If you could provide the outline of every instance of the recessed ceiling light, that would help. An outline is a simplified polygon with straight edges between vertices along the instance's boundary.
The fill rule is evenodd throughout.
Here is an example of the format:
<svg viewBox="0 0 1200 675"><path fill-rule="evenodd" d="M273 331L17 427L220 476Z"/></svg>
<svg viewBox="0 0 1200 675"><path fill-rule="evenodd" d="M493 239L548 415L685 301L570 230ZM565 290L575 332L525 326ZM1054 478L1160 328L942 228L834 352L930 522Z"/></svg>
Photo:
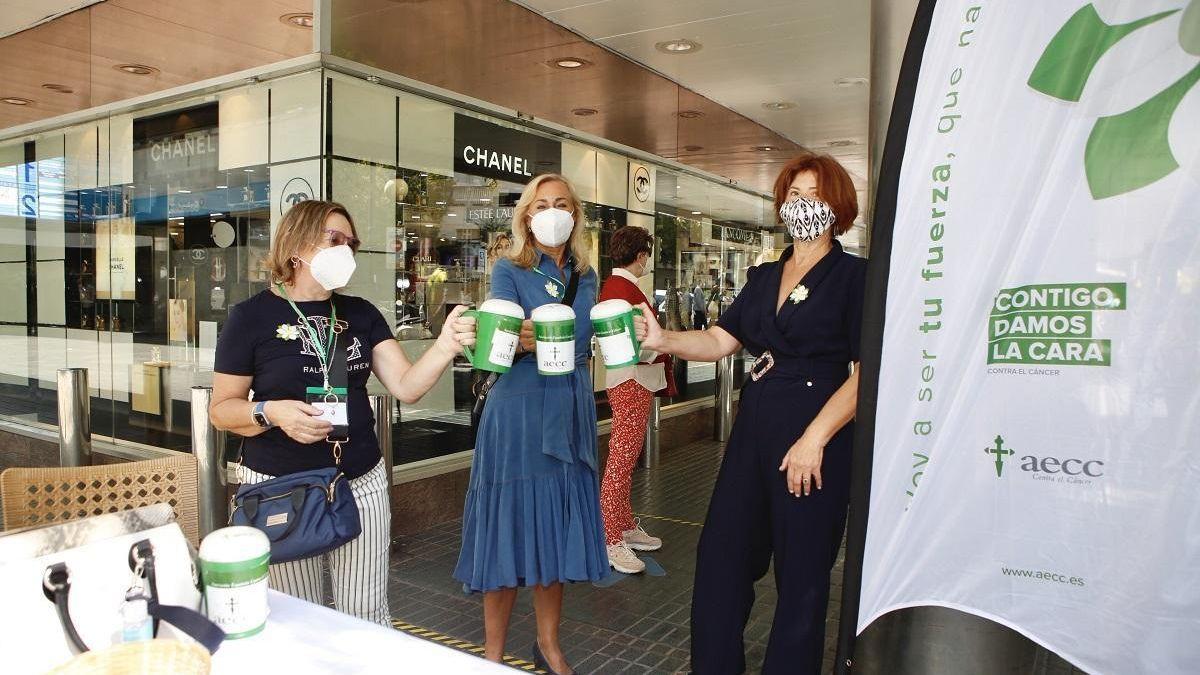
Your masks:
<svg viewBox="0 0 1200 675"><path fill-rule="evenodd" d="M865 77L843 77L835 80L834 84L840 87L849 87L865 85L870 81Z"/></svg>
<svg viewBox="0 0 1200 675"><path fill-rule="evenodd" d="M591 108L577 108L572 110L572 114L577 116L584 117L596 115L598 112L598 110Z"/></svg>
<svg viewBox="0 0 1200 675"><path fill-rule="evenodd" d="M280 21L287 25L298 28L311 29L314 24L313 13L290 13L281 16Z"/></svg>
<svg viewBox="0 0 1200 675"><path fill-rule="evenodd" d="M573 57L565 57L550 61L549 64L557 68L571 70L583 68L591 65L591 62L581 58Z"/></svg>
<svg viewBox="0 0 1200 675"><path fill-rule="evenodd" d="M161 72L156 68L141 64L116 64L113 68L128 74L143 76L153 75Z"/></svg>
<svg viewBox="0 0 1200 675"><path fill-rule="evenodd" d="M20 106L27 106L33 104L34 101L26 98L16 97L6 97L0 98L0 102L11 105Z"/></svg>
<svg viewBox="0 0 1200 675"><path fill-rule="evenodd" d="M703 150L703 146L697 145L686 145L683 150L690 152L695 152Z"/></svg>
<svg viewBox="0 0 1200 675"><path fill-rule="evenodd" d="M774 146L768 145L760 145L758 146L754 146L752 149L759 152L770 152L779 149Z"/></svg>
<svg viewBox="0 0 1200 675"><path fill-rule="evenodd" d="M700 118L706 116L702 111L694 110L684 110L677 113L678 117L685 119L695 119Z"/></svg>
<svg viewBox="0 0 1200 675"><path fill-rule="evenodd" d="M488 198L480 198L479 202L490 202L490 199Z"/></svg>
<svg viewBox="0 0 1200 675"><path fill-rule="evenodd" d="M457 217L457 214L455 213L446 213L447 217Z"/></svg>
<svg viewBox="0 0 1200 675"><path fill-rule="evenodd" d="M850 139L841 139L829 141L827 145L830 147L845 147L854 145L856 143Z"/></svg>
<svg viewBox="0 0 1200 675"><path fill-rule="evenodd" d="M795 103L788 101L775 101L771 102L764 102L762 105L763 108L770 111L779 111L792 109L796 107Z"/></svg>
<svg viewBox="0 0 1200 675"><path fill-rule="evenodd" d="M701 49L702 46L699 43L689 39L678 39L666 41L656 43L655 47L660 51L669 54L681 54L692 53Z"/></svg>
<svg viewBox="0 0 1200 675"><path fill-rule="evenodd" d="M694 215L702 215L702 212L700 211L692 211L691 214Z"/></svg>
<svg viewBox="0 0 1200 675"><path fill-rule="evenodd" d="M216 184L215 189L227 189L227 185L217 185Z"/></svg>
<svg viewBox="0 0 1200 675"><path fill-rule="evenodd" d="M176 193L183 194L190 194L192 190L186 189L180 189L176 191L178 192Z"/></svg>
<svg viewBox="0 0 1200 675"><path fill-rule="evenodd" d="M436 200L435 205L444 205L447 203L444 201L437 201Z"/></svg>
<svg viewBox="0 0 1200 675"><path fill-rule="evenodd" d="M243 169L244 172L250 173L254 173L255 170L250 168Z"/></svg>
<svg viewBox="0 0 1200 675"><path fill-rule="evenodd" d="M67 94L73 93L74 89L66 85L54 83L44 83L42 88L60 93Z"/></svg>

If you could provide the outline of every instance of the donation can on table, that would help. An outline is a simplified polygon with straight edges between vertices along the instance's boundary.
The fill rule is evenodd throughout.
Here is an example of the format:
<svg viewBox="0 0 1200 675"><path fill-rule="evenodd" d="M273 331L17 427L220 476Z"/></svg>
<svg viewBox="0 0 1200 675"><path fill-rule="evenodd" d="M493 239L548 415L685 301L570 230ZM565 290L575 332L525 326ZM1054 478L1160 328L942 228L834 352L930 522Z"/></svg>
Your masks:
<svg viewBox="0 0 1200 675"><path fill-rule="evenodd" d="M245 638L261 632L265 626L268 613L267 592L270 555L270 542L265 534L256 528L244 526L231 526L214 531L204 538L199 551L199 559L207 616L225 631L227 639Z"/></svg>

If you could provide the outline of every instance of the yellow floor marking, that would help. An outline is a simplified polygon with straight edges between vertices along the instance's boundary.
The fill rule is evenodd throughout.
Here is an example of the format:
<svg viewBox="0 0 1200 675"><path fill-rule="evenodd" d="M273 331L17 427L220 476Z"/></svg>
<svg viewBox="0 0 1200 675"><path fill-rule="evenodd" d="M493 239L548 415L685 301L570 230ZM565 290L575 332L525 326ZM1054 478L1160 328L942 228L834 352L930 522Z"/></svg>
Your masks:
<svg viewBox="0 0 1200 675"><path fill-rule="evenodd" d="M394 628L403 632L453 648L476 655L482 655L485 651L484 647L409 623L399 620L393 620L392 624ZM504 663L513 667L536 673L540 673L544 675L545 671L537 669L533 663L506 654L503 658Z"/></svg>
<svg viewBox="0 0 1200 675"><path fill-rule="evenodd" d="M640 518L647 518L669 522L690 526L698 527L702 527L701 523L673 518L642 513L634 513L634 515Z"/></svg>

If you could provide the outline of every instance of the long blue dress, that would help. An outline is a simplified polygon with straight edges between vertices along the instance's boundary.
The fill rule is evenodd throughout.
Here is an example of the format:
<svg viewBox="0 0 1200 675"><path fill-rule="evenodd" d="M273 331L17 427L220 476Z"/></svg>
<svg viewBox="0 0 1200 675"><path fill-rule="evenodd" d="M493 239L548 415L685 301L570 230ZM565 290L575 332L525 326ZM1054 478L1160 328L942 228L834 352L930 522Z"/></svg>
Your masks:
<svg viewBox="0 0 1200 675"><path fill-rule="evenodd" d="M589 315L597 297L598 282L594 270L581 276L573 308L576 314L575 372L565 376L541 376L531 355L521 359L492 388L480 421L470 481L464 507L461 554L453 576L474 592L566 582L599 580L607 573L608 563L600 508L596 450L596 413L592 383L587 367L592 332ZM537 271L521 269L505 258L494 266L489 297L520 303L527 317L536 307L563 299L566 281L554 261L539 252Z"/></svg>

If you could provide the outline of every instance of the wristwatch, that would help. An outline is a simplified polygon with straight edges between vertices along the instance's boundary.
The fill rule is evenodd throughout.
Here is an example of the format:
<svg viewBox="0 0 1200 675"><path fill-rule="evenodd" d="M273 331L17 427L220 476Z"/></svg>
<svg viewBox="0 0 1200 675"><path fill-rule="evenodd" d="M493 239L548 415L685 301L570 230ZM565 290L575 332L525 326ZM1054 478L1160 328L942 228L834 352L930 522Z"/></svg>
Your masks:
<svg viewBox="0 0 1200 675"><path fill-rule="evenodd" d="M254 422L258 427L266 429L273 426L266 416L265 413L265 401L256 402L252 410L252 418Z"/></svg>

